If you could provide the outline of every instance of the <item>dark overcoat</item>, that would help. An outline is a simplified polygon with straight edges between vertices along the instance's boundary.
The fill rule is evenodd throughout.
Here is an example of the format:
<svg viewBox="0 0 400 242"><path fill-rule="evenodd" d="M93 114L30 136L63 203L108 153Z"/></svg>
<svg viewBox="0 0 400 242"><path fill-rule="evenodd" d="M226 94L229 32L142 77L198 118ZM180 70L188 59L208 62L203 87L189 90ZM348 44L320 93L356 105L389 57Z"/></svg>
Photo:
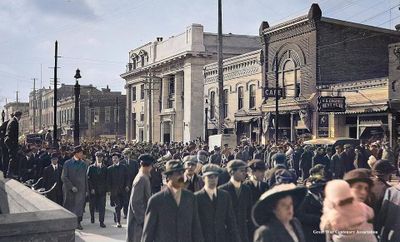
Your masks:
<svg viewBox="0 0 400 242"><path fill-rule="evenodd" d="M249 234L248 229L249 223L252 223L251 216L252 203L253 203L251 195L251 190L247 185L243 184L241 186L241 190L239 196L236 195L235 187L232 182L229 182L219 187L220 188L226 191L230 194L232 201L235 216L239 231L239 234L242 242L249 242Z"/></svg>
<svg viewBox="0 0 400 242"><path fill-rule="evenodd" d="M231 199L229 193L221 189L217 189L217 194L215 203L211 200L204 188L203 189L195 193L197 199L198 205L199 216L203 234L206 242L240 242L240 239Z"/></svg>
<svg viewBox="0 0 400 242"><path fill-rule="evenodd" d="M299 207L296 212L296 216L299 220L301 222L306 241L319 242L325 242L326 239L324 234L317 234L312 231L320 231L320 225L323 205L321 200L315 198L311 193L308 193L305 198L303 202Z"/></svg>
<svg viewBox="0 0 400 242"><path fill-rule="evenodd" d="M260 197L268 188L268 183L264 182L260 182L260 186L259 188L255 186L255 184L250 180L248 180L243 183L246 184L250 188L252 195L252 207L257 202ZM249 222L248 224L249 236L249 240L252 241L253 241L253 237L256 227L252 222Z"/></svg>
<svg viewBox="0 0 400 242"><path fill-rule="evenodd" d="M63 206L68 210L72 212L78 216L83 216L86 199L86 195L88 191L87 176L86 177L87 170L87 166L85 162L81 160L76 160L73 158L65 162L62 173L61 178L63 183L62 190L63 188L64 201ZM75 194L72 190L75 186L78 190Z"/></svg>
<svg viewBox="0 0 400 242"><path fill-rule="evenodd" d="M167 188L159 192L152 196L149 201L147 206L143 230L142 242L199 242L204 241L198 214L197 202L193 193L184 189L182 191L180 203L178 206L169 188Z"/></svg>
<svg viewBox="0 0 400 242"><path fill-rule="evenodd" d="M400 241L400 183L395 186L388 188L385 193L380 211L378 215L377 224L376 226L378 231L381 235L381 242L396 242Z"/></svg>
<svg viewBox="0 0 400 242"><path fill-rule="evenodd" d="M91 192L91 190L95 190L95 194L103 196L105 196L107 191L107 168L103 163L101 167L99 167L94 164L93 164L89 166L87 173L88 180L89 192Z"/></svg>
<svg viewBox="0 0 400 242"><path fill-rule="evenodd" d="M114 164L109 167L108 168L107 175L108 189L110 192L110 200L111 206L120 205L122 205L128 202L129 191L125 190L128 185L129 188L128 179L128 171L127 167L123 164L120 163L119 165Z"/></svg>
<svg viewBox="0 0 400 242"><path fill-rule="evenodd" d="M45 167L44 171L43 172L43 186L45 189L47 191L51 189L55 183L57 183L56 185L51 192L47 193L46 196L49 199L61 205L62 205L63 201L62 184L61 179L61 175L63 167L59 165L58 165L56 170L55 171L52 165Z"/></svg>
<svg viewBox="0 0 400 242"><path fill-rule="evenodd" d="M284 226L281 222L274 218L270 220L268 224L260 226L256 231L254 235L254 242L294 242L294 241ZM306 242L301 226L300 222L296 218L292 218L291 224L297 236L299 242ZM311 242L313 241L306 241Z"/></svg>

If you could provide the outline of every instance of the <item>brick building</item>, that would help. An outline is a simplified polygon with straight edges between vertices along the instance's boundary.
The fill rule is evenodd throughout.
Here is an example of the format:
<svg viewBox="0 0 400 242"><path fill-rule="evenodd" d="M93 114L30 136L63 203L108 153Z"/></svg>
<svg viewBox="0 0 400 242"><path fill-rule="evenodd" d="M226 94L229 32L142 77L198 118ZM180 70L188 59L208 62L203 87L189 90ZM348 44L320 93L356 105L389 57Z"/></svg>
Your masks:
<svg viewBox="0 0 400 242"><path fill-rule="evenodd" d="M358 106L367 105L370 101L355 105L350 100L347 104L347 111L343 113L331 114L329 128L332 131L335 122L343 124L335 132L319 132L319 121L326 118L327 113L318 113L318 96L329 95L349 96L352 91L345 88L351 86L360 87L360 83L364 83L363 88L371 88L386 85L382 79L387 80L389 75L389 44L400 41L400 32L397 31L323 17L321 10L317 4L312 4L308 14L271 27L267 22L263 22L260 27L260 35L263 41L263 80L265 86L275 88L277 78L279 87L283 88L284 98L279 100L279 137L293 140L303 134L310 134L315 137L336 136L340 135L354 137L360 136L360 130L355 132L353 126L354 119L348 118L348 114L354 115L354 109ZM266 140L274 138L275 98L268 98L262 106L263 118L263 132ZM372 117L374 120L377 112L386 117L382 122L387 124L387 113L388 103L378 110L379 105L371 106L370 109L357 111L358 116ZM343 89L337 93L329 89ZM352 99L360 100L361 94ZM369 118L365 118L367 124Z"/></svg>

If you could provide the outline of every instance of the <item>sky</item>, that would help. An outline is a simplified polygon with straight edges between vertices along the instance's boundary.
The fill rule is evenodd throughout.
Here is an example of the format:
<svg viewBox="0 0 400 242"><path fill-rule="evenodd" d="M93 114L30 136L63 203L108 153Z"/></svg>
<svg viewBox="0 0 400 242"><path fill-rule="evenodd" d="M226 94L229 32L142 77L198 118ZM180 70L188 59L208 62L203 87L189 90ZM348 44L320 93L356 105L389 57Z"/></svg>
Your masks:
<svg viewBox="0 0 400 242"><path fill-rule="evenodd" d="M15 102L17 90L19 94L19 101L28 101L29 93L33 88L33 78L36 78L36 88L53 86L54 44L57 39L59 52L58 67L58 78L60 83L74 84L75 69L80 68L82 77L79 83L85 85L92 84L100 89L108 86L113 90L124 91L124 81L119 75L125 72L129 51L161 37L166 38L184 32L185 28L193 23L202 24L206 32L217 32L217 0L0 0L0 106L4 105L6 100ZM323 0L319 1L301 0L223 0L223 33L258 35L258 29L262 21L268 21L270 26L307 13L312 3L317 2L320 6L323 16L392 29L400 20L400 0Z"/></svg>

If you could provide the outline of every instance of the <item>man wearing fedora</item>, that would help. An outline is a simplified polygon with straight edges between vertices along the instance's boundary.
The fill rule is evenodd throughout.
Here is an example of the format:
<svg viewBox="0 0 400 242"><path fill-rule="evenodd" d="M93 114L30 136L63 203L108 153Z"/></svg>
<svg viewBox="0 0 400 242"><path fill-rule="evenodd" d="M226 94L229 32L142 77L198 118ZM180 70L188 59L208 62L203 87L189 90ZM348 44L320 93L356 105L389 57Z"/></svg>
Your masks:
<svg viewBox="0 0 400 242"><path fill-rule="evenodd" d="M231 160L227 165L227 170L231 177L228 183L220 186L220 188L228 192L232 198L233 208L235 212L235 216L239 231L240 238L242 242L248 242L249 240L248 223L251 223L251 210L253 201L252 200L251 191L249 187L242 182L245 181L247 173L247 165L244 161L240 160Z"/></svg>
<svg viewBox="0 0 400 242"><path fill-rule="evenodd" d="M142 242L170 242L174 241L187 242L191 242L204 241L198 214L198 210L196 198L193 193L184 189L184 179L183 174L185 169L179 160L171 160L166 163L164 174L167 180L167 188L157 193L150 198L146 212L143 230Z"/></svg>
<svg viewBox="0 0 400 242"><path fill-rule="evenodd" d="M105 214L106 199L107 187L107 167L103 164L104 158L104 153L98 150L95 154L96 162L89 166L87 173L89 190L89 207L91 218L91 223L94 223L95 219L94 216L96 208L98 209L99 213L99 217L100 227L105 228L104 220Z"/></svg>
<svg viewBox="0 0 400 242"><path fill-rule="evenodd" d="M218 180L218 176L220 172L220 168L214 164L207 164L202 168L202 172L205 185L203 189L195 193L198 203L199 216L203 234L206 242L240 242L237 225L233 209L231 198L228 192L221 189L217 188Z"/></svg>
<svg viewBox="0 0 400 242"><path fill-rule="evenodd" d="M52 153L51 156L51 165L48 166L44 168L43 175L43 185L46 191L52 190L48 193L46 195L47 198L60 205L62 205L63 201L62 184L61 180L62 166L58 164L58 154L56 153ZM53 189L53 187L56 182L56 185Z"/></svg>
<svg viewBox="0 0 400 242"><path fill-rule="evenodd" d="M195 172L198 163L197 156L191 155L187 156L185 156L183 160L184 162L185 173L184 174L184 180L185 186L184 188L188 190L194 192L192 193L199 191L204 185L204 183L200 176L198 176Z"/></svg>
<svg viewBox="0 0 400 242"><path fill-rule="evenodd" d="M72 212L77 215L78 219L78 229L81 230L83 229L81 225L82 217L83 216L86 199L86 195L88 191L87 177L86 174L88 168L86 164L83 160L84 156L83 151L81 146L76 146L74 149L74 153L73 157L69 160L65 162L62 172L61 179L63 183L63 187L62 187L64 198L63 206L68 210Z"/></svg>
<svg viewBox="0 0 400 242"><path fill-rule="evenodd" d="M131 191L129 204L128 208L127 225L127 235L126 242L140 242L143 228L145 213L148 201L151 196L151 192L150 173L152 169L152 165L156 160L149 154L141 154L138 159L140 163L140 169L133 182Z"/></svg>
<svg viewBox="0 0 400 242"><path fill-rule="evenodd" d="M121 221L121 210L126 202L128 201L129 192L130 190L128 182L128 172L127 168L124 164L120 164L120 160L121 156L119 153L112 153L112 159L113 165L109 166L107 173L108 191L111 191L110 198L110 206L115 207L114 218L114 222L116 222L118 228L122 228Z"/></svg>

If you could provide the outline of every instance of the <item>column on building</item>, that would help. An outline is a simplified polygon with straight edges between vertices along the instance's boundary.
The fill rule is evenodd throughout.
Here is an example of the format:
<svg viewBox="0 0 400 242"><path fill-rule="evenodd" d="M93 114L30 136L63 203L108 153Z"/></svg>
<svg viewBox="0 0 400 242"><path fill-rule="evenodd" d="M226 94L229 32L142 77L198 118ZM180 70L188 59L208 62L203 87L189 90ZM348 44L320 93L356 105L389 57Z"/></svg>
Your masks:
<svg viewBox="0 0 400 242"><path fill-rule="evenodd" d="M184 130L189 128L189 123L185 122L184 119L184 102L183 104L184 92L183 88L184 86L184 77L183 72L177 72L175 75L175 120L173 128L174 126L174 141L183 141L183 136Z"/></svg>
<svg viewBox="0 0 400 242"><path fill-rule="evenodd" d="M132 114L132 85L127 85L126 90L126 103L127 101L126 110L126 138L129 142L132 138L131 132Z"/></svg>
<svg viewBox="0 0 400 242"><path fill-rule="evenodd" d="M152 141L155 142L159 142L161 141L160 134L160 108L161 102L160 104L161 86L160 79L153 79L152 98L152 123L149 125L152 125Z"/></svg>
<svg viewBox="0 0 400 242"><path fill-rule="evenodd" d="M169 89L168 91L169 83L169 76L167 75L162 77L162 109L167 109L168 107L168 99Z"/></svg>
<svg viewBox="0 0 400 242"><path fill-rule="evenodd" d="M292 112L290 114L290 141L293 142L296 140L296 133L295 126L295 122L294 118L295 114L296 113Z"/></svg>

